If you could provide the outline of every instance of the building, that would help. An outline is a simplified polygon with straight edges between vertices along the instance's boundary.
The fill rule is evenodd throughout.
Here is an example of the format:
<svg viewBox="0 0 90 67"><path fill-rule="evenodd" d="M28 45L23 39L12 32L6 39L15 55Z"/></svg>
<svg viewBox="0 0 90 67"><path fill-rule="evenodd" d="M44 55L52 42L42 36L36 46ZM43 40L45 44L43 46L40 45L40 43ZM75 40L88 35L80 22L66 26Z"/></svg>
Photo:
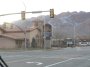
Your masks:
<svg viewBox="0 0 90 67"><path fill-rule="evenodd" d="M0 48L5 48L3 49L8 48L13 48L11 49L16 48L24 48L25 46L25 35L24 31L23 31L18 27L15 25L8 23L3 24L5 25L0 26ZM40 20L36 21L38 20L33 20L35 21L31 21L33 22L32 26L27 29L26 30L26 47L28 48L32 47L32 40L35 39L36 45L35 43L36 46L34 47L42 48L43 46L43 21Z"/></svg>

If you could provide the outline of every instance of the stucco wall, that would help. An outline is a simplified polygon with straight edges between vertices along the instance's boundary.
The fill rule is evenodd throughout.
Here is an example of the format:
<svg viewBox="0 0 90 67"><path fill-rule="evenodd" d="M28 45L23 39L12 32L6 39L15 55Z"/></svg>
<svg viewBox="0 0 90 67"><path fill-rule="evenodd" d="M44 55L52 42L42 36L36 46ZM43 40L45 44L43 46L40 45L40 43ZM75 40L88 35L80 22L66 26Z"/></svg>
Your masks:
<svg viewBox="0 0 90 67"><path fill-rule="evenodd" d="M36 36L38 31L37 30L33 30L35 31L29 33L30 44L32 41L33 36L35 39L35 35Z"/></svg>
<svg viewBox="0 0 90 67"><path fill-rule="evenodd" d="M33 36L35 38L37 43L37 47L42 48L43 42L42 36L41 32L37 29L35 30L34 30L31 32L29 34L30 46L31 46ZM38 39L37 37L38 34Z"/></svg>
<svg viewBox="0 0 90 67"><path fill-rule="evenodd" d="M25 36L24 33L6 33L4 34L13 36L22 37L23 38Z"/></svg>
<svg viewBox="0 0 90 67"><path fill-rule="evenodd" d="M37 28L35 31L34 29L34 31L29 33L29 35L30 45L31 47L32 38L34 37L35 39L37 34L38 36L39 32Z"/></svg>
<svg viewBox="0 0 90 67"><path fill-rule="evenodd" d="M0 34L4 33L3 32L0 28Z"/></svg>
<svg viewBox="0 0 90 67"><path fill-rule="evenodd" d="M14 36L20 38L25 38L25 34L23 33L4 33L7 35ZM30 34L29 33L31 32L26 32L26 36L28 39Z"/></svg>
<svg viewBox="0 0 90 67"><path fill-rule="evenodd" d="M31 47L32 38L34 37L35 39L37 35L41 36L40 31L37 29L34 30L30 32L29 33L28 31L26 36L28 40L29 38L30 46L28 47ZM6 35L10 35L18 37L25 38L25 34L23 33L5 33ZM41 41L44 42L41 40L39 40L37 48L38 47L42 45ZM23 48L24 46L24 42L22 46Z"/></svg>
<svg viewBox="0 0 90 67"><path fill-rule="evenodd" d="M15 48L16 47L15 40L10 38L4 37L0 37L0 48Z"/></svg>

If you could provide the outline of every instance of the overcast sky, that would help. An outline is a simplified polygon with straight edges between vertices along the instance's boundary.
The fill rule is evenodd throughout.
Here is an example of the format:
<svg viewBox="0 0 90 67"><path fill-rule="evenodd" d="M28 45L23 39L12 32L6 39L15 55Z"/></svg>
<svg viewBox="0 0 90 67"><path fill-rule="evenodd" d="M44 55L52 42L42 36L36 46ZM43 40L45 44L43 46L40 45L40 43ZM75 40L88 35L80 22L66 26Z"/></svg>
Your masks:
<svg viewBox="0 0 90 67"><path fill-rule="evenodd" d="M89 9L90 5L90 0L0 0L0 14L13 13L17 12L21 12L22 10L31 11L36 11L43 10L41 11L52 9L50 8L54 8L55 12L55 14L60 14L58 13L64 12L71 11L69 12L76 11L83 11L90 12L90 7ZM0 17L0 23L2 23L6 21L7 22L11 22L17 20L21 19L20 18L20 15L12 15L14 16L10 16ZM44 15L44 13L40 14L35 14L31 15L33 14L29 14L28 13L27 18L33 17L39 15ZM50 13L45 13L48 14Z"/></svg>

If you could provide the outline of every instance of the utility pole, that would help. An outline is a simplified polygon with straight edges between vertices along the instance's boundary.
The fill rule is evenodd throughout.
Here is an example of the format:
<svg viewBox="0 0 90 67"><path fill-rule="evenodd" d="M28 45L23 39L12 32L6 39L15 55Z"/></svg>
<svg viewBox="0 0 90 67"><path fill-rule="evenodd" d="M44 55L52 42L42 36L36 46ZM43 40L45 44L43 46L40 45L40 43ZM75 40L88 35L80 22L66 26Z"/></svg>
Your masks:
<svg viewBox="0 0 90 67"><path fill-rule="evenodd" d="M74 22L74 47L76 44L76 39L75 41L76 37L76 35L75 37L76 33L76 29L75 26L76 26Z"/></svg>
<svg viewBox="0 0 90 67"><path fill-rule="evenodd" d="M21 11L21 18L23 22L24 22L26 18L26 13L25 15L26 12L25 11ZM27 47L27 37L26 33L27 35L26 30L26 25L25 28L24 32L25 38L24 42L25 40L25 45L24 46L26 50Z"/></svg>
<svg viewBox="0 0 90 67"><path fill-rule="evenodd" d="M45 48L51 48L51 43L50 44L51 36L49 36L50 34L53 34L50 31L46 31L45 27L46 28L46 24L45 24L45 15L43 19L44 20L44 50ZM50 18L54 18L54 9L50 9ZM48 37L49 39L47 39ZM52 28L52 27L49 27ZM49 33L49 34L48 34ZM48 36L47 36L48 35Z"/></svg>

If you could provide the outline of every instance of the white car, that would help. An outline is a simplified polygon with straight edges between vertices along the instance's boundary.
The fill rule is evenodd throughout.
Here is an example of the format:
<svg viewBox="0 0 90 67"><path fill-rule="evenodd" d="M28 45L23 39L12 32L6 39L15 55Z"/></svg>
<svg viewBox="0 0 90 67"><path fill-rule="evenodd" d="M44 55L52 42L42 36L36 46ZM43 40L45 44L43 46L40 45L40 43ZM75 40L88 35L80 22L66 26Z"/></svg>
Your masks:
<svg viewBox="0 0 90 67"><path fill-rule="evenodd" d="M87 46L88 44L88 42L79 42L79 45L83 46Z"/></svg>

